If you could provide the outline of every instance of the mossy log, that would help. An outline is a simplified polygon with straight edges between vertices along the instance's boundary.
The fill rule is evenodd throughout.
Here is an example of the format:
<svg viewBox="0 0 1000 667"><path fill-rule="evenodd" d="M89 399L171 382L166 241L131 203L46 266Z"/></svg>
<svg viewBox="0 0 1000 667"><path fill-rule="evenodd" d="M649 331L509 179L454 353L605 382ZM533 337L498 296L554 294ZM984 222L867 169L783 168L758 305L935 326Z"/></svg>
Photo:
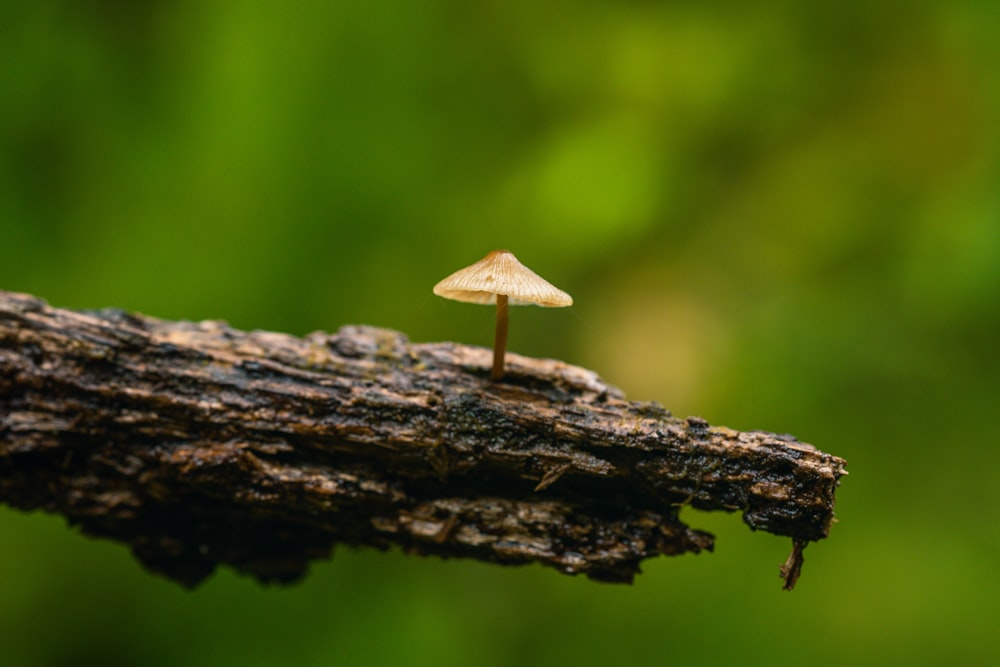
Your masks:
<svg viewBox="0 0 1000 667"><path fill-rule="evenodd" d="M221 321L173 322L115 310L83 312L53 308L32 296L0 292L0 501L17 508L59 513L88 534L125 542L145 566L190 587L224 564L264 581L292 581L304 575L313 559L328 557L336 544L384 548L397 544L409 553L472 558L504 564L540 563L602 581L630 582L645 558L713 549L713 536L687 526L678 516L682 506L741 512L749 527L793 538L794 550L782 572L789 589L801 569L801 548L828 535L833 516L834 493L847 463L789 436L731 430L694 417L679 420L657 404L631 402L592 372L557 361L509 355L504 380L489 381L490 350L450 343L414 344L398 332L362 326L298 337L279 333L235 330Z"/></svg>

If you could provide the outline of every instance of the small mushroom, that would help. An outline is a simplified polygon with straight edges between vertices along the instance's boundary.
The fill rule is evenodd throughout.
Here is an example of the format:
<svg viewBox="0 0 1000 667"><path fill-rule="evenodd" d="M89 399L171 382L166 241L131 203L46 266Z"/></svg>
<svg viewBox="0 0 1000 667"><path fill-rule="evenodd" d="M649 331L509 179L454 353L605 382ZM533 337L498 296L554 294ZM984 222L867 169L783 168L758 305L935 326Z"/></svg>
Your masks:
<svg viewBox="0 0 1000 667"><path fill-rule="evenodd" d="M434 294L457 301L481 304L496 303L497 312L493 364L490 378L497 381L503 377L508 327L508 305L537 305L545 307L563 307L573 305L572 297L549 283L519 262L512 252L505 250L494 250L478 262L454 273L438 283L433 289Z"/></svg>

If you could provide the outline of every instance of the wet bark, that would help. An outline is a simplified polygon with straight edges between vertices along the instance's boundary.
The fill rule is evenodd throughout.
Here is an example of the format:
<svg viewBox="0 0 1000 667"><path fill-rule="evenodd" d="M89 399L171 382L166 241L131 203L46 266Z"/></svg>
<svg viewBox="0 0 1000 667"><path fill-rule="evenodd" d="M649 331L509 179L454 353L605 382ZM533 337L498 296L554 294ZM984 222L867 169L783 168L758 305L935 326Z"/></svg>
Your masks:
<svg viewBox="0 0 1000 667"><path fill-rule="evenodd" d="M833 515L835 489L847 463L789 436L731 430L694 417L680 420L658 405L630 402L592 372L560 362L508 354L505 379L490 382L490 350L449 343L415 344L398 332L360 326L299 337L262 331L240 332L221 322L171 322L115 310L80 312L53 308L32 296L0 292L0 501L21 509L60 513L88 534L124 541L145 566L185 585L196 585L222 563L264 581L292 581L303 575L312 559L328 557L336 544L385 548L396 544L409 553L472 558L506 564L540 563L603 581L630 582L644 558L713 549L713 536L687 526L678 516L683 506L741 512L749 527L793 538L795 551L783 570L786 588L798 577L803 545L827 537Z"/></svg>

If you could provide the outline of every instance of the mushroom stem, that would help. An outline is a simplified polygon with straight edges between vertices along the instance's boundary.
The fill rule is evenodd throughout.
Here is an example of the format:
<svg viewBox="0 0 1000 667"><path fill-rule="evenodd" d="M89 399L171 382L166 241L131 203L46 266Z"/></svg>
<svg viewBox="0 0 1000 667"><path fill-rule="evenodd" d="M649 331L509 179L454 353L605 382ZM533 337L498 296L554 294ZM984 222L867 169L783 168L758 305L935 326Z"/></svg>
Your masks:
<svg viewBox="0 0 1000 667"><path fill-rule="evenodd" d="M497 305L496 316L496 324L494 348L493 364L491 372L491 379L495 381L500 380L504 375L505 352L508 334L508 296L504 294L498 294L496 300Z"/></svg>

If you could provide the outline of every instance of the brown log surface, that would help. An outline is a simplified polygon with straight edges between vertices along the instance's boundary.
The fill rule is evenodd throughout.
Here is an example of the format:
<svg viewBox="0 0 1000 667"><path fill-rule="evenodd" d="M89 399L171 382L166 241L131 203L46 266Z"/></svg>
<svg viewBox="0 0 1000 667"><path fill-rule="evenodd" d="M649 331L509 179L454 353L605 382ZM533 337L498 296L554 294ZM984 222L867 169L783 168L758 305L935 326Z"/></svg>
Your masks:
<svg viewBox="0 0 1000 667"><path fill-rule="evenodd" d="M173 322L115 310L84 312L53 308L33 296L0 292L0 502L25 510L40 509L61 514L89 534L124 541L147 567L186 585L195 585L222 563L264 581L294 581L337 544L384 548L399 544L406 552L516 564L537 562L604 581L630 581L646 557L712 550L713 536L688 527L678 516L682 506L741 512L749 527L793 538L799 567L786 567L786 587L793 585L801 563L801 546L826 537L833 519L834 493L847 462L788 436L731 430L697 418L677 419L657 404L631 402L592 372L557 361L508 355L506 378L489 381L490 350L450 343L414 344L399 332L360 326L300 337L263 331L241 332L220 321Z"/></svg>

